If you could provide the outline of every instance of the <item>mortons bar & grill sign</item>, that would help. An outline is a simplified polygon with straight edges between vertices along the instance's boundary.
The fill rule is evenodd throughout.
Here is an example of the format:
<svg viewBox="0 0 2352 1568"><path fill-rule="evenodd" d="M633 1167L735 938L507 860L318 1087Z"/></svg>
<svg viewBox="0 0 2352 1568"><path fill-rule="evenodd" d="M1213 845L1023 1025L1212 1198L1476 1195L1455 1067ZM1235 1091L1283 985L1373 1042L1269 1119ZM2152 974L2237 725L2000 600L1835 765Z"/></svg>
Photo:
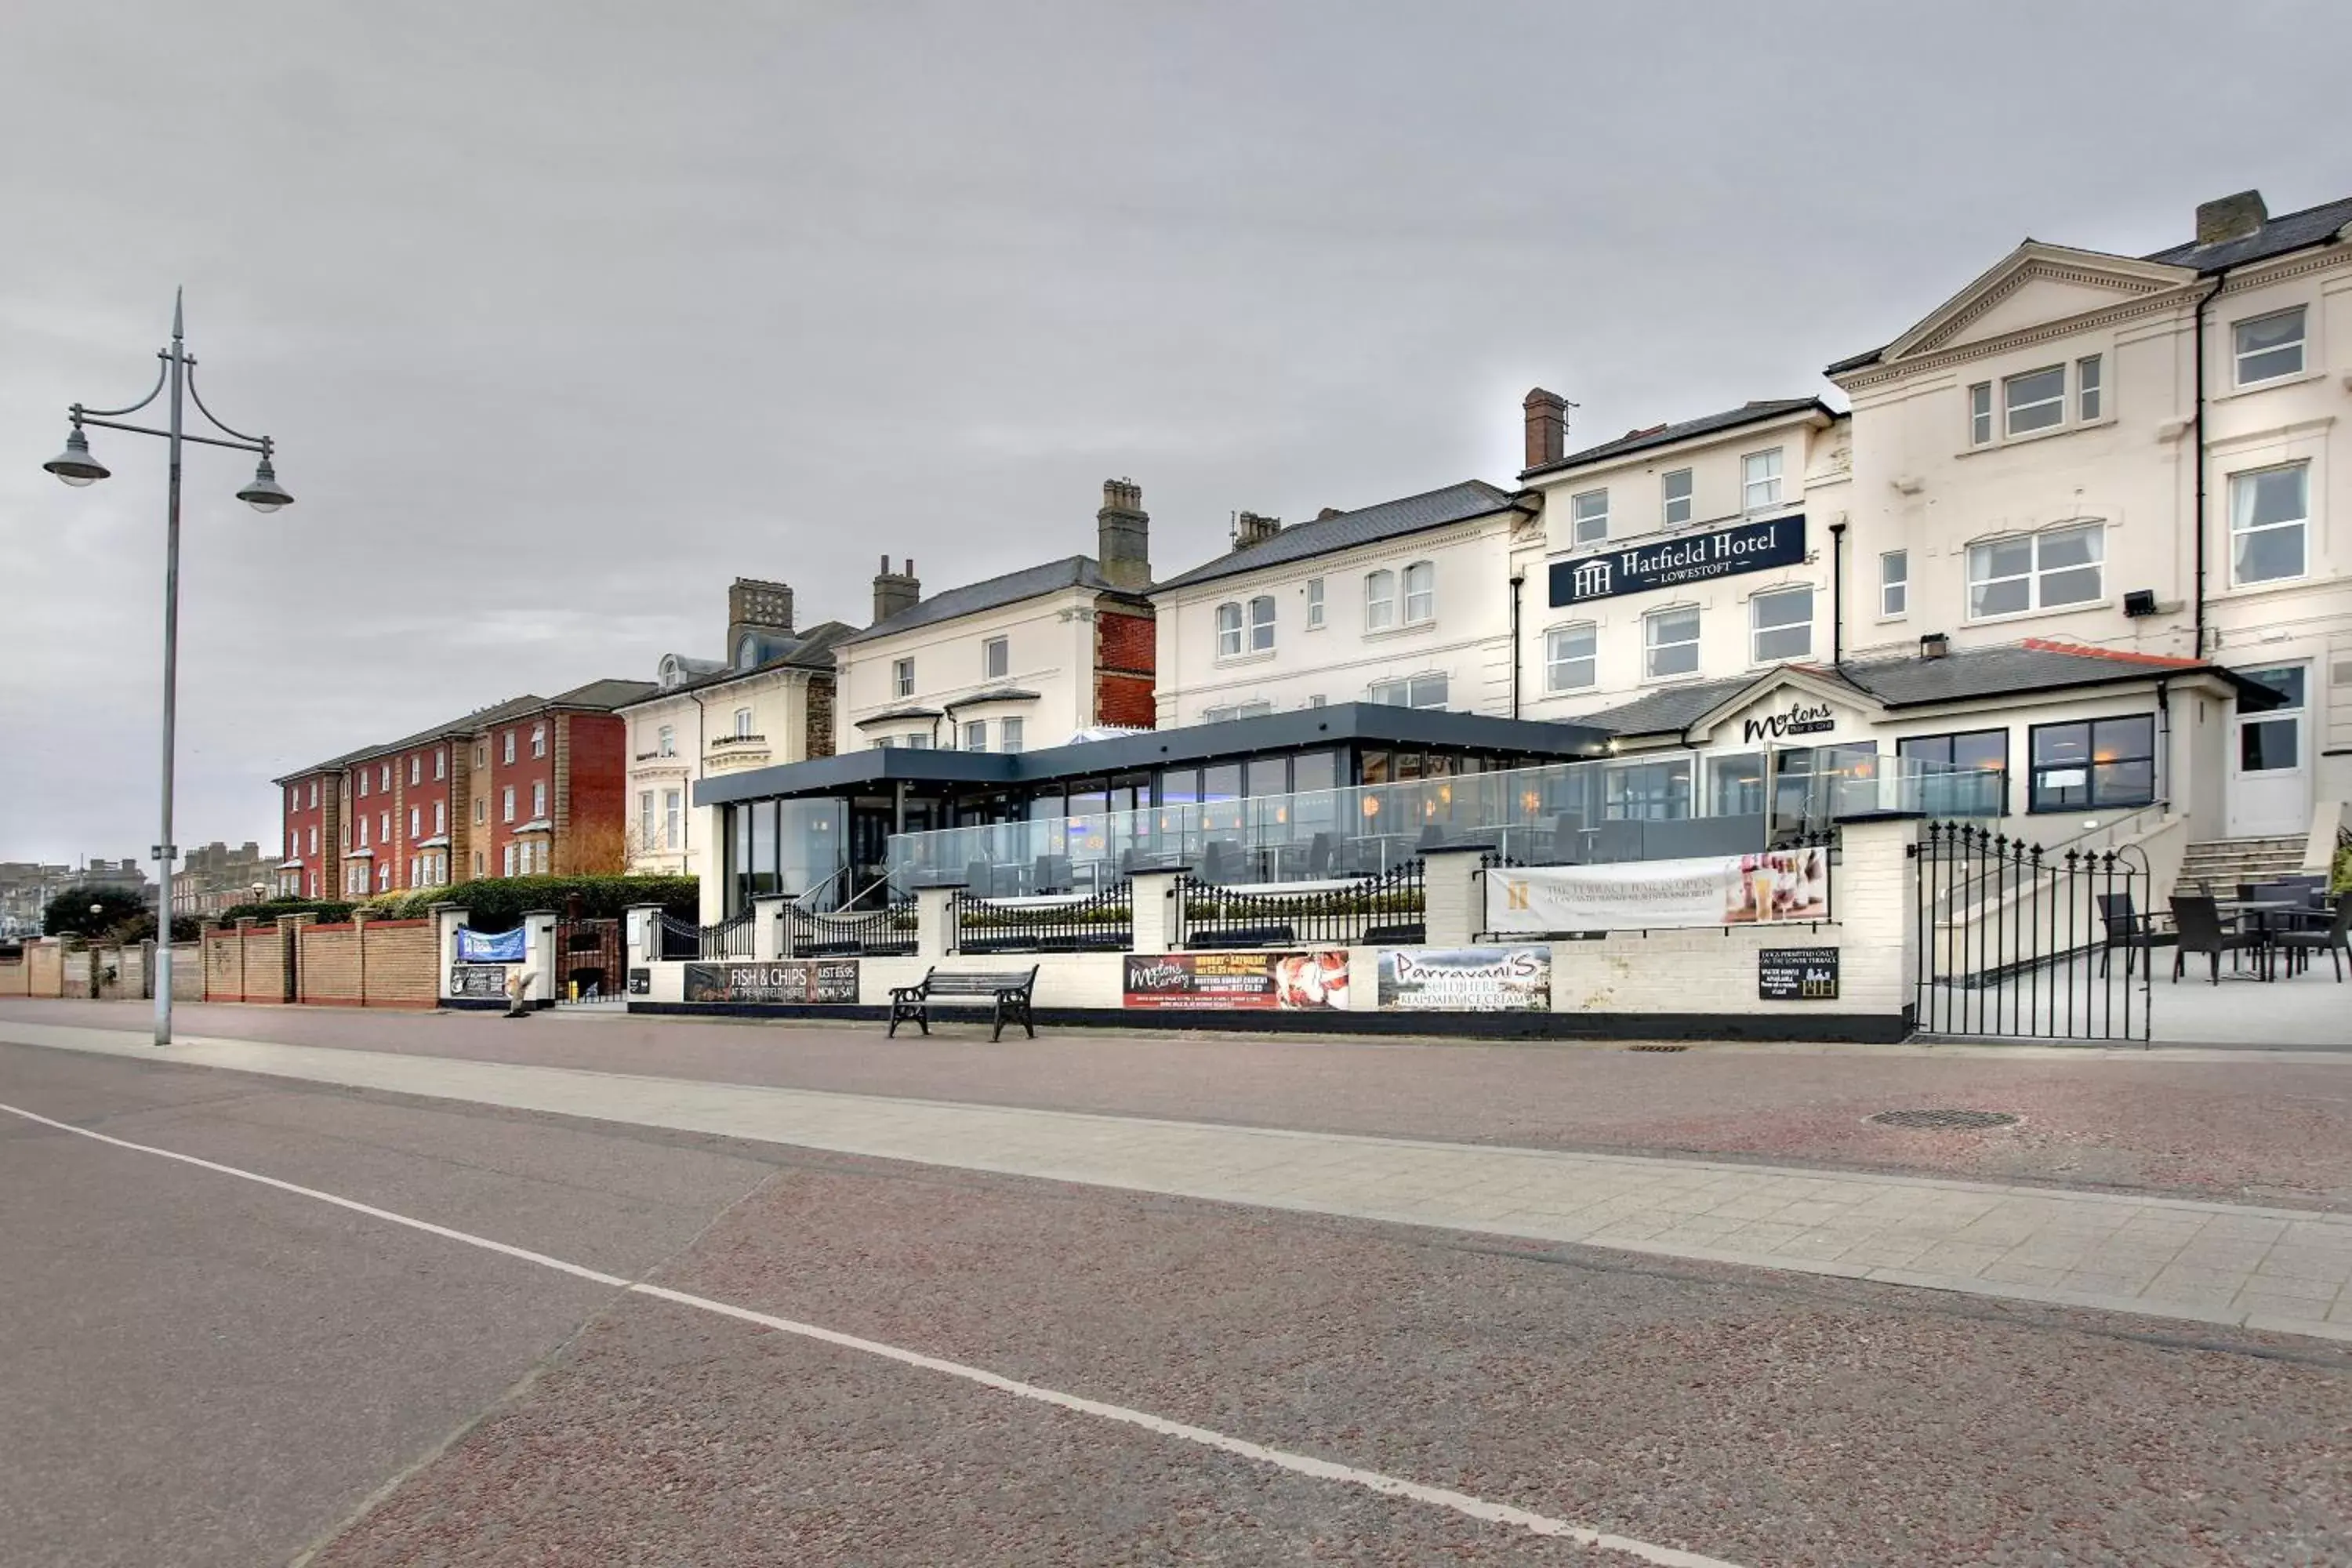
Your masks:
<svg viewBox="0 0 2352 1568"><path fill-rule="evenodd" d="M1801 563L1806 556L1804 518L1801 513L1551 563L1549 569L1549 605L1558 607Z"/></svg>

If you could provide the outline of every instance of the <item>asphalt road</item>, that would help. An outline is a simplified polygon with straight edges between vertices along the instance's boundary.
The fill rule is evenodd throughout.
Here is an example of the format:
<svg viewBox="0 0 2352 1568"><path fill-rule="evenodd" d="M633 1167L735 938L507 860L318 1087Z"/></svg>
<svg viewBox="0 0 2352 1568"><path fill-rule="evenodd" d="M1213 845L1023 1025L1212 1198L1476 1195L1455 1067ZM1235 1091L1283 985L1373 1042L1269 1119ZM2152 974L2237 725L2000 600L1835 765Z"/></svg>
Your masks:
<svg viewBox="0 0 2352 1568"><path fill-rule="evenodd" d="M1174 1422L1738 1564L2314 1564L2352 1562L2352 1353L2315 1342L2221 1331L2153 1332L2141 1321L1577 1249L1530 1251L1431 1232L831 1156L0 1045L0 1102L128 1141L199 1156L694 1298L827 1329ZM1641 1561L976 1384L968 1378L624 1289L292 1194L0 1115L0 1559L30 1563L1635 1563Z"/></svg>

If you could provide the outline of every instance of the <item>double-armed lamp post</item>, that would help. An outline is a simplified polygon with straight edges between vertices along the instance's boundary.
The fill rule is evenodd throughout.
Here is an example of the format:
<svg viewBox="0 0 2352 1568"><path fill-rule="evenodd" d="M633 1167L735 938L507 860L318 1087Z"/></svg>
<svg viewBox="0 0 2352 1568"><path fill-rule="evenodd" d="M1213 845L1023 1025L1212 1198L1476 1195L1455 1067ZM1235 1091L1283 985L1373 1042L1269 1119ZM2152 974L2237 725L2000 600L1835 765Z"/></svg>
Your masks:
<svg viewBox="0 0 2352 1568"><path fill-rule="evenodd" d="M253 480L236 495L262 513L275 512L293 501L273 473L271 438L237 433L211 415L197 394L193 373L198 362L184 350L183 308L176 294L171 343L157 353L162 364L156 384L140 402L119 409L90 409L77 402L68 408L71 426L64 452L42 466L69 486L83 487L110 476L110 470L92 457L85 426L163 437L168 443L168 468L162 725L160 840L153 852L159 864L158 932L154 981L154 1044L167 1047L172 1041L172 900L175 847L173 839L178 593L183 443L191 442L256 453L259 459ZM122 417L145 408L168 390L168 427L163 429L124 422ZM184 431L184 398L192 403L217 437Z"/></svg>

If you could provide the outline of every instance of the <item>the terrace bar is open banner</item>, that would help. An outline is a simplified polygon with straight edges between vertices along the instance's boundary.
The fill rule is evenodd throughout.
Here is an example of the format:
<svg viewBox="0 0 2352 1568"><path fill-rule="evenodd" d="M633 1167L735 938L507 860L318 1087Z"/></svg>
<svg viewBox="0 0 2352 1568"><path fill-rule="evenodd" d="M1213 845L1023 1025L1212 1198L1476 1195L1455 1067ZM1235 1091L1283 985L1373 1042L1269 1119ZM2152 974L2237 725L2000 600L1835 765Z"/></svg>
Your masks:
<svg viewBox="0 0 2352 1568"><path fill-rule="evenodd" d="M1738 856L1585 865L1492 868L1485 876L1486 931L1497 934L1535 934L1695 927L1827 920L1829 913L1829 851L1819 847Z"/></svg>

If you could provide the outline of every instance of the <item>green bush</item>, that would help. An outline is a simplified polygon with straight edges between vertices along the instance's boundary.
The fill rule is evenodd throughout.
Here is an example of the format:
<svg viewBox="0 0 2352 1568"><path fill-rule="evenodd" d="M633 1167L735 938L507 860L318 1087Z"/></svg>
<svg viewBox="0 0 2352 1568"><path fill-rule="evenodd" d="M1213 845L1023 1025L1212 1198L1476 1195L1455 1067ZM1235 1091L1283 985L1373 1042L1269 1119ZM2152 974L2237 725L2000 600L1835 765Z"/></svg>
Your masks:
<svg viewBox="0 0 2352 1568"><path fill-rule="evenodd" d="M421 919L435 904L446 902L464 907L470 929L491 933L515 929L525 913L540 910L585 919L619 919L630 906L657 903L677 919L698 922L700 892L698 879L680 877L586 876L583 877L532 876L520 878L481 879L453 886L382 896L360 907L369 919Z"/></svg>
<svg viewBox="0 0 2352 1568"><path fill-rule="evenodd" d="M232 906L221 911L215 921L221 928L233 927L240 918L249 917L263 924L272 923L281 915L313 914L320 924L335 924L348 921L354 907L351 902L328 900L287 899L253 902Z"/></svg>
<svg viewBox="0 0 2352 1568"><path fill-rule="evenodd" d="M2352 845L2338 849L2333 864L2331 891L2338 893L2352 892Z"/></svg>

